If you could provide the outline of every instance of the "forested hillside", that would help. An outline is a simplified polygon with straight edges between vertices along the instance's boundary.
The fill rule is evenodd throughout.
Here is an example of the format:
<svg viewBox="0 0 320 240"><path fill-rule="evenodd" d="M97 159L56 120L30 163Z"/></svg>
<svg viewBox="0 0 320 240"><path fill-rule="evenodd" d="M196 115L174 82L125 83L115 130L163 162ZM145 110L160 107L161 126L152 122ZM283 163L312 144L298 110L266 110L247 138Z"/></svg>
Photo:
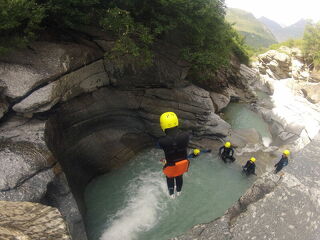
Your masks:
<svg viewBox="0 0 320 240"><path fill-rule="evenodd" d="M263 47L267 47L277 42L277 41L269 29L255 18L252 14L243 10L232 8L228 8L226 16L227 21L233 24L236 30L245 37L245 40L248 45L255 48Z"/></svg>

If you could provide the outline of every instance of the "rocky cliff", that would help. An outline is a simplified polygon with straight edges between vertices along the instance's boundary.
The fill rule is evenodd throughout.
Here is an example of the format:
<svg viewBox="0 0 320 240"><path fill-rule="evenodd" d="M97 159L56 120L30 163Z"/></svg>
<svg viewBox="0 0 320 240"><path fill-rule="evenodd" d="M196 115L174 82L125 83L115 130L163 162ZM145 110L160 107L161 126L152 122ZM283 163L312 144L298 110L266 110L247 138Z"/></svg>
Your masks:
<svg viewBox="0 0 320 240"><path fill-rule="evenodd" d="M81 215L85 213L83 202L83 192L88 182L93 178L120 166L143 148L154 144L154 140L163 134L159 129L158 122L159 115L165 111L175 111L181 120L181 127L192 132L195 141L205 137L210 139L223 138L230 135L232 129L216 113L226 106L232 98L245 98L252 97L251 90L246 88L246 79L239 71L240 67L245 72L250 73L247 67L234 64L232 69L221 71L210 83L206 83L207 90L191 84L187 79L189 66L178 58L174 47L159 43L155 48L154 65L143 69L134 63L125 61L122 65L116 65L104 59L103 54L109 50L113 42L106 34L91 29L79 35L72 42L58 41L42 41L31 44L29 48L15 51L0 57L0 80L1 106L0 145L2 170L0 200L39 202L59 208L74 239L80 240L86 237Z"/></svg>

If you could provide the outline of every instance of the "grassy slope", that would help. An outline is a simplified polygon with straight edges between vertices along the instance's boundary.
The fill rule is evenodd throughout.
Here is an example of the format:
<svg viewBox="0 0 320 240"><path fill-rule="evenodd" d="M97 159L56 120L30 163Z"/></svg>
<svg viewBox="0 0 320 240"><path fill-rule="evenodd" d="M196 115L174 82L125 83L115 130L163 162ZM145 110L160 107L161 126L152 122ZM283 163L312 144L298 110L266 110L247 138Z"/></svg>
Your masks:
<svg viewBox="0 0 320 240"><path fill-rule="evenodd" d="M267 47L277 42L275 38L272 33L268 29L268 28L258 21L252 14L242 10L232 8L228 8L226 18L228 22L233 23L236 30L246 37L246 42L249 46L256 47Z"/></svg>

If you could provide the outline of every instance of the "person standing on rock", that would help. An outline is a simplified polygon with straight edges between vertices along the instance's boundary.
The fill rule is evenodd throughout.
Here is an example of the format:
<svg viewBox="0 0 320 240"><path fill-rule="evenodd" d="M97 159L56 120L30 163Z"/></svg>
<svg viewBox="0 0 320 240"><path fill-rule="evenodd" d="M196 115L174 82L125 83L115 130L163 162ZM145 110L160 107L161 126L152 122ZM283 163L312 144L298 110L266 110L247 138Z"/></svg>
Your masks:
<svg viewBox="0 0 320 240"><path fill-rule="evenodd" d="M234 149L231 147L231 143L229 142L227 142L223 145L225 146L220 147L219 151L219 155L224 162L227 163L227 160L230 160L232 162L236 161L235 160L234 156L233 158L234 153Z"/></svg>
<svg viewBox="0 0 320 240"><path fill-rule="evenodd" d="M163 168L163 172L166 176L167 184L169 192L170 197L173 198L175 197L174 192L174 188L176 185L176 191L178 196L180 195L183 183L183 174L188 171L189 164L189 160L187 158L187 149L189 141L189 134L178 129L179 122L176 114L172 112L164 112L160 117L160 124L161 128L165 133L167 135L161 138L158 143L163 150L165 154L165 164Z"/></svg>
<svg viewBox="0 0 320 240"><path fill-rule="evenodd" d="M243 165L243 171L248 177L251 173L252 174L256 175L255 172L256 165L255 164L256 158L252 157L251 156L250 161L249 159L244 167Z"/></svg>
<svg viewBox="0 0 320 240"><path fill-rule="evenodd" d="M275 170L275 174L277 174L280 170L281 172L282 168L288 165L288 156L290 155L290 151L288 150L284 150L281 158L277 164L276 163L274 167L276 168Z"/></svg>

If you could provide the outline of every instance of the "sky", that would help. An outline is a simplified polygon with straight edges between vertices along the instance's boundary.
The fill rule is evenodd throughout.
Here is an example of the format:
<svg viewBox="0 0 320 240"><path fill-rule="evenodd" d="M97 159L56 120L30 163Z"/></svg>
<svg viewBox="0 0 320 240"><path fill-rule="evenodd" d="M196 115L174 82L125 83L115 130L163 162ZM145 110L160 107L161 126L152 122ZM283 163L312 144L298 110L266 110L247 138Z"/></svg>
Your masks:
<svg viewBox="0 0 320 240"><path fill-rule="evenodd" d="M226 7L237 8L242 9L252 13L258 18L264 16L281 24L287 26L293 24L301 19L311 19L317 22L320 20L320 0L225 0Z"/></svg>

